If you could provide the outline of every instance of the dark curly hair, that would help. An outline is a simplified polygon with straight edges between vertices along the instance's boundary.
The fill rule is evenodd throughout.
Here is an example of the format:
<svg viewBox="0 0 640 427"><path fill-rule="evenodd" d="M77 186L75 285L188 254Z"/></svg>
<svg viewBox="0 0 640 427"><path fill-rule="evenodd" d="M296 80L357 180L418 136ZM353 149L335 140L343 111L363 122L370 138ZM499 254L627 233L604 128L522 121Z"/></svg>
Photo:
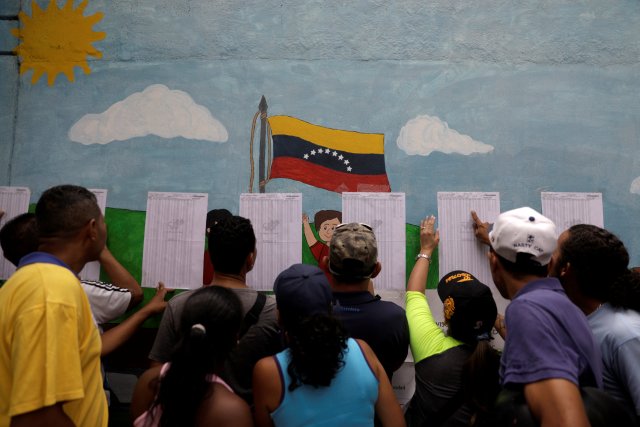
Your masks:
<svg viewBox="0 0 640 427"><path fill-rule="evenodd" d="M559 265L570 263L576 275L581 292L587 296L603 301L607 301L616 306L640 310L640 275L629 270L629 254L623 242L614 234L602 228L593 225L583 224L577 224L568 229L568 233L560 248Z"/></svg>
<svg viewBox="0 0 640 427"><path fill-rule="evenodd" d="M607 284L627 270L629 259L628 253L622 242L614 235L608 231L597 226L585 224L578 224L569 228L566 237L560 246L558 264L563 265L570 264L576 276L580 291L585 295L603 301L608 301L608 288Z"/></svg>
<svg viewBox="0 0 640 427"><path fill-rule="evenodd" d="M218 222L215 227L211 228L208 238L208 247L210 258L216 272L231 274L239 274L249 254L255 250L256 244L256 237L252 226L250 220L239 216L232 216L223 219Z"/></svg>
<svg viewBox="0 0 640 427"><path fill-rule="evenodd" d="M336 374L344 365L344 353L347 346L347 333L339 320L329 314L316 314L300 320L296 319L285 323L284 326L289 338L289 344L291 360L287 368L288 375L292 378L288 390L292 391L304 384L316 387L329 386Z"/></svg>
<svg viewBox="0 0 640 427"><path fill-rule="evenodd" d="M194 426L198 409L205 398L209 396L212 390L211 384L206 377L210 374L217 374L221 371L228 354L235 345L242 318L242 306L240 300L231 290L216 286L209 286L197 290L187 299L181 319L181 339L174 350L169 369L161 379L158 394L148 414L154 414L153 407L160 406L162 410L159 426Z"/></svg>
<svg viewBox="0 0 640 427"><path fill-rule="evenodd" d="M615 280L609 284L609 301L612 306L630 309L640 312L640 273L629 271L622 274Z"/></svg>

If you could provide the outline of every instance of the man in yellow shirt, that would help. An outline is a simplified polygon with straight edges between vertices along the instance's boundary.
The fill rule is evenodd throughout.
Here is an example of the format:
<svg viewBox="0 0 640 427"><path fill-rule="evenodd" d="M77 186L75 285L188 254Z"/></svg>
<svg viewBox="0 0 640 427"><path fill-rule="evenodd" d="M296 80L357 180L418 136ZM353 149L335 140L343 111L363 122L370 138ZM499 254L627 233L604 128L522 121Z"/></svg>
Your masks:
<svg viewBox="0 0 640 427"><path fill-rule="evenodd" d="M59 425L66 426L107 426L108 415L100 368L101 339L92 318L88 300L82 289L77 274L87 262L97 259L105 244L106 226L94 195L83 187L64 185L51 188L43 193L35 208L40 237L39 250L21 259L18 269L0 290L0 427L9 426Z"/></svg>

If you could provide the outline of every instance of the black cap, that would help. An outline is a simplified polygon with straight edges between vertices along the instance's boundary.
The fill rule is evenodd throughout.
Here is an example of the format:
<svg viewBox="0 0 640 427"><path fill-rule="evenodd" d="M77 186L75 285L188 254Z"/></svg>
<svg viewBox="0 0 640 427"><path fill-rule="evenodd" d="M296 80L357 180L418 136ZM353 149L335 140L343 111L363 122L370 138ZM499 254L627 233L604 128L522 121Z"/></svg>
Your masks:
<svg viewBox="0 0 640 427"><path fill-rule="evenodd" d="M445 318L449 324L449 333L455 338L465 342L481 339L489 339L497 314L497 307L490 288L482 283L470 273L460 270L456 270L449 273L442 278L438 285L438 294L445 307Z"/></svg>

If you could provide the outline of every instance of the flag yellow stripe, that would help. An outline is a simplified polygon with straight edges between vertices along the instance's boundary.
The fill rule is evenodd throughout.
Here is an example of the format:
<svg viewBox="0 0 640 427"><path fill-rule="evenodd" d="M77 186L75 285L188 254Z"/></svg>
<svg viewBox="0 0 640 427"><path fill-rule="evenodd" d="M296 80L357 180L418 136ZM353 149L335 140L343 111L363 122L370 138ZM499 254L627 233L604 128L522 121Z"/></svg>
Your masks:
<svg viewBox="0 0 640 427"><path fill-rule="evenodd" d="M272 135L287 135L294 136L324 147L341 151L359 154L384 154L384 134L364 133L327 128L309 123L290 116L273 116L268 119L272 131Z"/></svg>

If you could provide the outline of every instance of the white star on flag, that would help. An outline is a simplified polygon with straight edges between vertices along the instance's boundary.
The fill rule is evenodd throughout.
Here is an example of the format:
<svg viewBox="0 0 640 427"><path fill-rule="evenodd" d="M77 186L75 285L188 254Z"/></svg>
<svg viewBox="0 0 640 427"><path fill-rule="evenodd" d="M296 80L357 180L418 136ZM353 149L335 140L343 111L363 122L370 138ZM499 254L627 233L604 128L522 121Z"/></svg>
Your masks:
<svg viewBox="0 0 640 427"><path fill-rule="evenodd" d="M343 160L344 156L343 155L339 155L338 158L339 160Z"/></svg>
<svg viewBox="0 0 640 427"><path fill-rule="evenodd" d="M349 165L349 167L347 167L347 171L350 172L352 171L352 169Z"/></svg>
<svg viewBox="0 0 640 427"><path fill-rule="evenodd" d="M338 151L333 151L332 155L335 157L335 155L336 157L338 153L336 152Z"/></svg>
<svg viewBox="0 0 640 427"><path fill-rule="evenodd" d="M348 165L350 163L349 160L345 160L344 163L346 165Z"/></svg>
<svg viewBox="0 0 640 427"><path fill-rule="evenodd" d="M303 159L308 159L309 157L309 155L305 153L303 157L305 158Z"/></svg>
<svg viewBox="0 0 640 427"><path fill-rule="evenodd" d="M313 149L311 152L311 155L315 155L316 153L315 149L314 151Z"/></svg>

